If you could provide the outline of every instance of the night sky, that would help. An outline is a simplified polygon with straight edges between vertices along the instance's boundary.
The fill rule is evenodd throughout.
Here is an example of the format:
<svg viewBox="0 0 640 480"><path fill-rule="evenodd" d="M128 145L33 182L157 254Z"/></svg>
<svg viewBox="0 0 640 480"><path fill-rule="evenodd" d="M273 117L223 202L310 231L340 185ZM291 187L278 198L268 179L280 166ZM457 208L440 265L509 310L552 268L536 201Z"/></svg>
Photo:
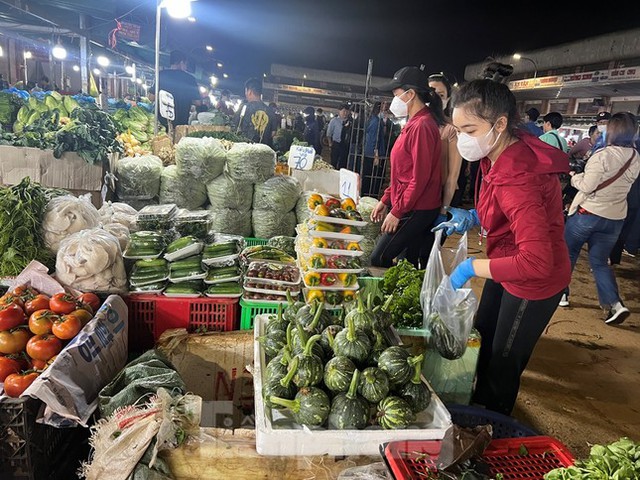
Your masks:
<svg viewBox="0 0 640 480"><path fill-rule="evenodd" d="M374 75L386 77L403 66L425 64L427 73L443 71L454 81L463 81L465 65L482 61L488 56L525 52L640 26L640 2L616 2L590 9L578 2L493 2L474 0L441 1L315 0L199 0L193 4L196 23L171 21L167 23L167 41L171 46L191 50L205 44L215 45L214 57L225 64L224 69L231 77L220 85L237 91L246 78L268 72L272 63L366 74L368 58L374 59ZM530 8L517 7L517 3L525 4Z"/></svg>

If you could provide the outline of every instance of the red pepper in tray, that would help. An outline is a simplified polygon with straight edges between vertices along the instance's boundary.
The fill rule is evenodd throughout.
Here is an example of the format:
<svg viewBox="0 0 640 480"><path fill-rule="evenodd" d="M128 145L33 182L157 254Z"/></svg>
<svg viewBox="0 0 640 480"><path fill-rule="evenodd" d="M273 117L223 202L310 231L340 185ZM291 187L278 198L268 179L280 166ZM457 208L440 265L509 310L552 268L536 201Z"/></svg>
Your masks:
<svg viewBox="0 0 640 480"><path fill-rule="evenodd" d="M330 257L329 257L327 261L327 268L336 269L344 269L349 268L347 265L347 260L343 257L335 255Z"/></svg>
<svg viewBox="0 0 640 480"><path fill-rule="evenodd" d="M338 279L335 273L324 273L322 275L321 273L320 284L323 286L332 286L336 284Z"/></svg>

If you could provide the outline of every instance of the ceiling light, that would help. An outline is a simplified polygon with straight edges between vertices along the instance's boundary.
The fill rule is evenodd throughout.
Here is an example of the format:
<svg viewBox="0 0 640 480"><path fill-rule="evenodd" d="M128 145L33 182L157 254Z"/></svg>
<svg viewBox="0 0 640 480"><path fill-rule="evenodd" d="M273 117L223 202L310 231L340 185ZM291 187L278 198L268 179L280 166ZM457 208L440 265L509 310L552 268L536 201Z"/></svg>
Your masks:
<svg viewBox="0 0 640 480"><path fill-rule="evenodd" d="M129 65L125 67L125 72L130 75L134 75L135 71L135 67L131 65Z"/></svg>
<svg viewBox="0 0 640 480"><path fill-rule="evenodd" d="M207 46L205 47L207 51L211 51L210 52L214 50L213 46L209 45L205 45Z"/></svg>
<svg viewBox="0 0 640 480"><path fill-rule="evenodd" d="M144 90L146 90L150 87L148 85L144 84L142 86Z"/></svg>
<svg viewBox="0 0 640 480"><path fill-rule="evenodd" d="M32 57L32 53L29 51L25 51L24 54L24 58L27 59L31 59Z"/></svg>
<svg viewBox="0 0 640 480"><path fill-rule="evenodd" d="M74 70L72 71L78 72L80 71L80 67L77 65L73 65L72 69Z"/></svg>
<svg viewBox="0 0 640 480"><path fill-rule="evenodd" d="M218 68L222 68L223 67L223 63L222 62L218 62L217 65Z"/></svg>
<svg viewBox="0 0 640 480"><path fill-rule="evenodd" d="M513 55L513 59L518 60L522 58L521 54L517 53L514 53Z"/></svg>
<svg viewBox="0 0 640 480"><path fill-rule="evenodd" d="M102 67L107 67L110 65L110 61L107 57L103 56L98 56L96 60L97 64Z"/></svg>
<svg viewBox="0 0 640 480"><path fill-rule="evenodd" d="M192 23L196 22L196 18L192 16L189 16L187 19L188 21Z"/></svg>
<svg viewBox="0 0 640 480"><path fill-rule="evenodd" d="M64 60L67 56L67 52L63 45L59 43L57 43L52 49L52 56L57 59L60 60Z"/></svg>
<svg viewBox="0 0 640 480"><path fill-rule="evenodd" d="M183 19L191 16L192 11L191 6L191 0L164 0L161 6L164 6L171 17L179 19Z"/></svg>
<svg viewBox="0 0 640 480"><path fill-rule="evenodd" d="M216 76L212 75L210 78L211 85L214 86L218 83L218 78Z"/></svg>
<svg viewBox="0 0 640 480"><path fill-rule="evenodd" d="M94 70L93 68L93 73L97 76L99 76L101 73L100 69L96 68Z"/></svg>
<svg viewBox="0 0 640 480"><path fill-rule="evenodd" d="M265 73L263 73L263 77L266 78L267 76L267 74Z"/></svg>
<svg viewBox="0 0 640 480"><path fill-rule="evenodd" d="M207 88L203 86L200 86L199 88L200 92L204 94L205 93L207 92Z"/></svg>
<svg viewBox="0 0 640 480"><path fill-rule="evenodd" d="M4 56L3 55L3 49L1 45L0 47L0 57Z"/></svg>
<svg viewBox="0 0 640 480"><path fill-rule="evenodd" d="M136 83L138 84L142 84L142 79L138 78L137 80L136 78Z"/></svg>

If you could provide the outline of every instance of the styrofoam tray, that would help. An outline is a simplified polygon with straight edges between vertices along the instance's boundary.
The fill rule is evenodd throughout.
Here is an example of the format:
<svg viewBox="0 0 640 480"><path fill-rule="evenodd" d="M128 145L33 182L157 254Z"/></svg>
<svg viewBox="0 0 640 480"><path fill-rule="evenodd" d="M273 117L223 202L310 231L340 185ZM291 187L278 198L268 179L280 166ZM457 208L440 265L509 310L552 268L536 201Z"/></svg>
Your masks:
<svg viewBox="0 0 640 480"><path fill-rule="evenodd" d="M287 304L288 300L286 298L282 298L284 299L280 301L273 300L257 299L245 299L246 301L251 302L258 302L269 305Z"/></svg>
<svg viewBox="0 0 640 480"><path fill-rule="evenodd" d="M248 292L269 295L287 296L287 292L285 291L270 290L253 288L244 286L244 290ZM290 295L294 297L299 296L300 290L294 291L296 290L291 290Z"/></svg>
<svg viewBox="0 0 640 480"><path fill-rule="evenodd" d="M315 269L311 268L307 270L307 272L324 273L334 273L338 274L341 273L358 274L362 273L365 269L364 268L354 269L335 269L327 268Z"/></svg>
<svg viewBox="0 0 640 480"><path fill-rule="evenodd" d="M245 274L244 278L244 282L250 282L261 283L267 285L290 286L296 287L300 285L300 275L297 282L288 282L271 279L262 278L256 277L250 277Z"/></svg>
<svg viewBox="0 0 640 480"><path fill-rule="evenodd" d="M156 259L162 255L162 251L156 255L150 256L132 256L128 255L126 249L123 255L123 257L127 259L134 260Z"/></svg>
<svg viewBox="0 0 640 480"><path fill-rule="evenodd" d="M163 292L165 288L158 290L138 291L134 291L130 290L128 295L148 295L159 294Z"/></svg>
<svg viewBox="0 0 640 480"><path fill-rule="evenodd" d="M205 293L206 296L210 298L234 298L232 299L238 298L242 296L242 293L234 294L213 294Z"/></svg>
<svg viewBox="0 0 640 480"><path fill-rule="evenodd" d="M355 291L359 289L359 285L356 283L355 285L348 287L341 285L325 286L321 285L313 286L307 285L305 281L305 287L310 290L331 291Z"/></svg>
<svg viewBox="0 0 640 480"><path fill-rule="evenodd" d="M156 280L150 281L144 281L140 282L132 281L130 278L129 281L130 285L134 287L140 287L157 283L163 282L169 279L168 275L164 277L164 278Z"/></svg>
<svg viewBox="0 0 640 480"><path fill-rule="evenodd" d="M223 283L238 282L241 278L241 276L237 276L233 277L225 278L214 280L206 280L206 276L204 282L204 283L208 285L213 285L221 283Z"/></svg>
<svg viewBox="0 0 640 480"><path fill-rule="evenodd" d="M198 254L203 250L204 244L200 242L198 242L176 251L171 253L165 253L164 259L171 262L186 258L190 256Z"/></svg>
<svg viewBox="0 0 640 480"><path fill-rule="evenodd" d="M345 430L311 429L297 425L288 417L276 409L265 408L262 392L264 369L266 362L265 353L258 338L263 335L268 315L260 314L254 318L254 381L256 448L258 454L269 456L305 456L322 455L341 456L356 455L379 456L379 444L392 441L413 440L438 440L443 438L447 430L452 427L451 415L437 395L431 388L431 403L426 410L418 414L415 425L405 430L385 430L377 426L370 426L363 430Z"/></svg>
<svg viewBox="0 0 640 480"><path fill-rule="evenodd" d="M186 277L176 278L178 279L169 278L170 283L180 283L188 281L197 280L201 280L206 278L207 274L208 273L204 272L203 273Z"/></svg>
<svg viewBox="0 0 640 480"><path fill-rule="evenodd" d="M364 221L359 221L339 218L326 216L320 216L315 214L311 216L311 220L317 221L319 222L330 223L348 226L362 227L366 226L368 222Z"/></svg>
<svg viewBox="0 0 640 480"><path fill-rule="evenodd" d="M176 294L166 293L166 292L162 294L167 297L174 298L198 298L202 296L201 294Z"/></svg>
<svg viewBox="0 0 640 480"><path fill-rule="evenodd" d="M235 254L218 257L203 259L202 263L209 266L214 265L218 263L224 263L229 261L236 260L239 256L239 254Z"/></svg>
<svg viewBox="0 0 640 480"><path fill-rule="evenodd" d="M319 231L315 230L310 230L311 237L342 240L355 242L359 242L364 239L364 235L349 234L334 232Z"/></svg>
<svg viewBox="0 0 640 480"><path fill-rule="evenodd" d="M311 247L309 252L312 254L316 253L320 254L334 256L334 255L341 256L361 257L365 253L362 251L346 250Z"/></svg>

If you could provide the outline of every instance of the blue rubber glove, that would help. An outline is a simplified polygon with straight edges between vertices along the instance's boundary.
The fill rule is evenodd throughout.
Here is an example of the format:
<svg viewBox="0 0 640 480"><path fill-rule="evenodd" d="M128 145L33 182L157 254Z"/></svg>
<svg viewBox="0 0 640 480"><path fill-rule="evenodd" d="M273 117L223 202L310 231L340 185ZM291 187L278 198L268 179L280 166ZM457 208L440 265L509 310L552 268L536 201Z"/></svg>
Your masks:
<svg viewBox="0 0 640 480"><path fill-rule="evenodd" d="M443 229L444 229L448 237L454 233L463 234L472 228L481 225L475 209L468 210L451 207L447 207L447 211L453 216L450 220L442 223L433 228L432 232Z"/></svg>
<svg viewBox="0 0 640 480"><path fill-rule="evenodd" d="M440 213L432 225L433 227L432 232L435 231L435 227L436 228L443 223L447 222L448 216L445 214Z"/></svg>
<svg viewBox="0 0 640 480"><path fill-rule="evenodd" d="M450 277L451 283L454 289L456 290L463 287L471 278L476 276L472 263L475 257L472 257L467 259L462 262L455 268Z"/></svg>

